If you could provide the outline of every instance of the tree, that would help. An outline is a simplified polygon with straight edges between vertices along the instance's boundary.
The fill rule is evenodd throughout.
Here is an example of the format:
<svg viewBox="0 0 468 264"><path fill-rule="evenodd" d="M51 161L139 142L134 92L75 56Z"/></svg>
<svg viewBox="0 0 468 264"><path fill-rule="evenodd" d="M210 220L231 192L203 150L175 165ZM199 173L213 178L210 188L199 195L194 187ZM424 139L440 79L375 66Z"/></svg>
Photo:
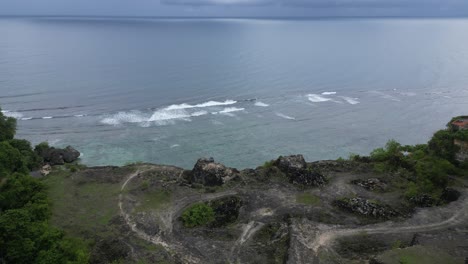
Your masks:
<svg viewBox="0 0 468 264"><path fill-rule="evenodd" d="M29 141L22 139L12 139L7 141L11 146L15 148L20 152L25 163L29 170L33 170L34 169L39 168L42 162L42 158L34 151L33 150Z"/></svg>
<svg viewBox="0 0 468 264"><path fill-rule="evenodd" d="M0 141L4 141L6 140L13 139L16 132L16 119L15 119L11 117L6 117L0 110Z"/></svg>
<svg viewBox="0 0 468 264"><path fill-rule="evenodd" d="M27 173L27 168L25 163L19 150L11 146L8 142L4 141L5 142L0 142L0 179L1 179L12 173L18 172L22 172Z"/></svg>

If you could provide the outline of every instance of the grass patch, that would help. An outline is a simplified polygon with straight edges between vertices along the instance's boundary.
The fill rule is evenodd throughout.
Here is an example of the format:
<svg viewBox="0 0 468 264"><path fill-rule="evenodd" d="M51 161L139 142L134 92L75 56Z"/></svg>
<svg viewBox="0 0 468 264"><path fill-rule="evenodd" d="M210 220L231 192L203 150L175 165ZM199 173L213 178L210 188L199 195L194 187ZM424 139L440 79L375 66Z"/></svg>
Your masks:
<svg viewBox="0 0 468 264"><path fill-rule="evenodd" d="M320 204L320 199L318 196L308 193L301 193L303 194L298 194L296 197L296 202L299 203L309 205L316 205Z"/></svg>
<svg viewBox="0 0 468 264"><path fill-rule="evenodd" d="M463 263L463 259L457 259L440 250L434 248L420 246L416 246L403 249L395 249L385 252L377 258L387 264L441 264L439 263L450 264Z"/></svg>
<svg viewBox="0 0 468 264"><path fill-rule="evenodd" d="M137 207L135 208L137 212L145 211L153 209L159 209L164 208L170 203L171 199L171 194L169 191L165 190L155 190L157 191L146 192L144 193L141 204Z"/></svg>
<svg viewBox="0 0 468 264"><path fill-rule="evenodd" d="M52 212L51 223L56 226L63 228L72 235L90 237L100 232L105 232L108 228L109 221L115 216L119 214L118 207L118 197L120 190L120 183L102 183L83 181L78 174L73 174L67 170L55 170L42 180L48 188L48 193L52 206Z"/></svg>

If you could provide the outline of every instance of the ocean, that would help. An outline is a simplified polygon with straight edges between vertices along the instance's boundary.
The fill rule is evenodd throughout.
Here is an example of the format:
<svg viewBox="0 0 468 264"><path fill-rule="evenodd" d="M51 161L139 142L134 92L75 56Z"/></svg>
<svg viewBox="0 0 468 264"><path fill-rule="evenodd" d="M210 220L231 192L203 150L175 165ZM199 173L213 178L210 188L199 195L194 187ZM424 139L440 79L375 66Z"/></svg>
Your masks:
<svg viewBox="0 0 468 264"><path fill-rule="evenodd" d="M48 17L0 17L0 105L4 114L18 118L17 138L25 138L36 144L45 140L57 147L72 145L82 153L81 162L87 165L122 165L133 162L147 162L191 168L199 157L213 157L229 166L240 168L255 167L280 155L303 154L308 161L348 157L351 153L365 154L393 139L405 144L425 143L437 129L442 129L452 116L468 114L468 19L399 19L395 18L315 19L192 19Z"/></svg>

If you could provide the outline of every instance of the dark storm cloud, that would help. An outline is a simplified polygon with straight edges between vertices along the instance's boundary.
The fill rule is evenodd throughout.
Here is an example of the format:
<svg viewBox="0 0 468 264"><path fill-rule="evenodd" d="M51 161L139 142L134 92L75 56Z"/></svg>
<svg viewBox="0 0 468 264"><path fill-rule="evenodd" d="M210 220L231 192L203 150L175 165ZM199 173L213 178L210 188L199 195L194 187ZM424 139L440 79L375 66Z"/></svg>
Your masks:
<svg viewBox="0 0 468 264"><path fill-rule="evenodd" d="M249 17L294 16L308 17L321 16L464 16L468 15L468 0L0 0L0 15L56 15L107 16L193 16L236 17L245 16Z"/></svg>

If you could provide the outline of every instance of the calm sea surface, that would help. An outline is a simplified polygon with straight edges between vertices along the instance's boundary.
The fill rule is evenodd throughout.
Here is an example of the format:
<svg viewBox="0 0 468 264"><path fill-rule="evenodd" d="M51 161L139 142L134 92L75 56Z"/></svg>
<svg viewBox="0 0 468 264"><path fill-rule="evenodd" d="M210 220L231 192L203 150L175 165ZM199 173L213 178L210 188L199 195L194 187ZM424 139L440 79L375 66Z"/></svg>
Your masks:
<svg viewBox="0 0 468 264"><path fill-rule="evenodd" d="M257 166L280 155L303 153L308 160L329 159L356 153L365 154L392 138L406 144L424 143L453 116L468 113L468 19L375 19L275 20L221 19L137 19L85 18L0 18L0 104L5 114L18 118L18 137L37 143L44 141L56 146L73 145L83 153L82 162L89 165L123 164L136 161L170 164L190 168L200 156L211 156L227 165L241 168Z"/></svg>

